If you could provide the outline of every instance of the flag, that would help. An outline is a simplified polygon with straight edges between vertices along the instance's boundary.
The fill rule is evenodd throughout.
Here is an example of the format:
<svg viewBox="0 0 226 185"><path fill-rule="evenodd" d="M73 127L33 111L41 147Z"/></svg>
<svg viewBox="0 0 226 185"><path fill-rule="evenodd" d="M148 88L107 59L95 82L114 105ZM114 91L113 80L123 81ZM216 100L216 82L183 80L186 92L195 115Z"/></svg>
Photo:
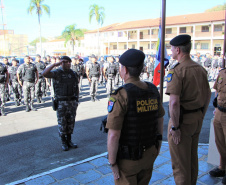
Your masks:
<svg viewBox="0 0 226 185"><path fill-rule="evenodd" d="M160 84L160 74L161 68L160 70L161 66L160 64L161 60L161 26L159 26L158 38L156 50L157 50L156 55L155 63L154 68L154 74L153 83L156 87L157 86ZM164 67L168 67L167 66L169 63L169 59L171 58L167 55L166 46L164 49Z"/></svg>

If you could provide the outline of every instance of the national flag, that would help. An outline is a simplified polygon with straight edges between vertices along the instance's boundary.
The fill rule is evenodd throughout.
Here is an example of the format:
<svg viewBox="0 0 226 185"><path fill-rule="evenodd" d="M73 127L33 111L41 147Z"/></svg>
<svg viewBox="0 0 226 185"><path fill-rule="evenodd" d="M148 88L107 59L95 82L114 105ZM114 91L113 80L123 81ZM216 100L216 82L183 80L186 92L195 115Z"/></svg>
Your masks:
<svg viewBox="0 0 226 185"><path fill-rule="evenodd" d="M160 66L161 58L160 60L161 56L161 26L159 26L158 38L156 50L157 50L155 62L154 69L154 73L153 84L157 86L159 85L160 81L160 72L161 64ZM167 66L169 63L169 59L171 58L167 55L166 46L164 49L164 67L168 67Z"/></svg>

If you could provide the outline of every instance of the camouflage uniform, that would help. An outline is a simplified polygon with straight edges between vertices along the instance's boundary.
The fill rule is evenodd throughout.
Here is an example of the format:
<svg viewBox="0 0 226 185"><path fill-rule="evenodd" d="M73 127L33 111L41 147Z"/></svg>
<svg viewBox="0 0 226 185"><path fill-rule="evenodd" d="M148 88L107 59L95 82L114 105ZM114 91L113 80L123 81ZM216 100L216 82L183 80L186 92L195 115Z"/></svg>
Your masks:
<svg viewBox="0 0 226 185"><path fill-rule="evenodd" d="M6 92L5 91L5 87L6 75L7 69L5 65L1 63L0 64L0 107L1 109L0 114L2 110L2 112L4 112L5 100L5 96Z"/></svg>
<svg viewBox="0 0 226 185"><path fill-rule="evenodd" d="M18 67L19 66L13 66L9 68L10 80L12 85L11 85L14 97L14 100L16 105L19 105L19 102L21 102L22 92L22 88L18 82L18 80L16 74Z"/></svg>
<svg viewBox="0 0 226 185"><path fill-rule="evenodd" d="M27 109L30 109L29 104L29 102L32 110L36 110L33 106L35 95L35 78L37 69L35 65L31 63L27 64L25 63L21 65L20 65L17 72L18 73L22 76L23 84L24 102L26 106L26 111L30 111Z"/></svg>
<svg viewBox="0 0 226 185"><path fill-rule="evenodd" d="M45 89L45 79L42 75L43 70L47 67L45 66L44 62L40 61L41 62L36 62L35 64L37 68L39 75L39 79L35 86L35 93L37 98L37 102L39 103L43 102L42 103L45 101L42 101L42 96L44 95Z"/></svg>
<svg viewBox="0 0 226 185"><path fill-rule="evenodd" d="M53 84L55 95L55 97L58 101L57 113L58 125L59 134L60 136L65 135L72 134L73 132L75 121L76 112L78 104L77 102L78 100L78 94L77 96L78 90L78 78L76 73L71 70L67 71L64 71L61 67L50 72L54 73L53 74Z"/></svg>

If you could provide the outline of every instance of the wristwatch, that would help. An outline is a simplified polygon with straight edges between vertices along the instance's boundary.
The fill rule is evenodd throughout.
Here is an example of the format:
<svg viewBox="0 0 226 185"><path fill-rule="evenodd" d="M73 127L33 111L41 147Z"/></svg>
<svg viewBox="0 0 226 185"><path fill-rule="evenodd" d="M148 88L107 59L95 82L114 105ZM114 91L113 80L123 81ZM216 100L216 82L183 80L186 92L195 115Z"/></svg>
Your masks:
<svg viewBox="0 0 226 185"><path fill-rule="evenodd" d="M179 127L171 126L171 129L174 131L178 130L180 127L178 126Z"/></svg>
<svg viewBox="0 0 226 185"><path fill-rule="evenodd" d="M109 161L108 164L111 168L112 167L116 165L116 161L114 164L111 164Z"/></svg>

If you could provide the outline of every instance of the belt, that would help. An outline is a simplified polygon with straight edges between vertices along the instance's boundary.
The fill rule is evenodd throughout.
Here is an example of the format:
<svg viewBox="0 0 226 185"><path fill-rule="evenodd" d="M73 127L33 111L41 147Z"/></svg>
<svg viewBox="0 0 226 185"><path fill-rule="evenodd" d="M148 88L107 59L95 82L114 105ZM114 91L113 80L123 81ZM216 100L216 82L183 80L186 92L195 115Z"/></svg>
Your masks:
<svg viewBox="0 0 226 185"><path fill-rule="evenodd" d="M202 112L204 108L205 107L202 107L197 109L191 110L187 110L183 109L183 114L187 114L197 112L201 110Z"/></svg>
<svg viewBox="0 0 226 185"><path fill-rule="evenodd" d="M66 98L56 98L58 102L59 101L71 101L76 100L76 97L68 97Z"/></svg>
<svg viewBox="0 0 226 185"><path fill-rule="evenodd" d="M222 112L226 112L226 108L225 108L218 106L216 107Z"/></svg>

